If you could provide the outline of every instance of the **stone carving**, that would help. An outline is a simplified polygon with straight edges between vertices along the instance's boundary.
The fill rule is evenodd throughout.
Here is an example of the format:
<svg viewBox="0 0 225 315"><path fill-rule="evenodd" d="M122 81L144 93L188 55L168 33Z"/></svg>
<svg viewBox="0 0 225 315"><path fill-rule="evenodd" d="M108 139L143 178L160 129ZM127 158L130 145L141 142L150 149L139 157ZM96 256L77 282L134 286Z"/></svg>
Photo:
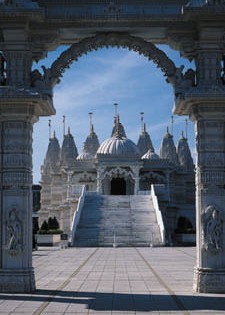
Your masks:
<svg viewBox="0 0 225 315"><path fill-rule="evenodd" d="M119 6L114 3L114 1L110 1L110 2L104 10L104 13L109 14L116 14L120 12L120 10Z"/></svg>
<svg viewBox="0 0 225 315"><path fill-rule="evenodd" d="M142 39L128 34L118 33L102 33L95 36L83 39L79 42L74 44L60 55L58 59L53 63L50 69L44 69L44 76L41 76L35 69L32 73L32 82L33 86L38 86L42 80L46 81L52 87L59 82L59 78L62 76L66 69L70 67L72 63L84 54L90 51L107 46L129 48L127 49L135 51L153 61L163 72L166 76L171 78L171 82L173 76L178 75L179 69L177 69L175 65L171 59L169 59L165 53L153 44Z"/></svg>
<svg viewBox="0 0 225 315"><path fill-rule="evenodd" d="M201 178L201 183L204 184L215 184L220 185L225 183L225 179L224 172L222 171L206 171L204 172L200 172Z"/></svg>
<svg viewBox="0 0 225 315"><path fill-rule="evenodd" d="M128 170L124 168L119 167L115 167L108 171L105 171L103 175L102 173L102 179L103 179L108 176L109 177L111 178L116 177L126 177L124 178L132 177L130 178L134 179L134 175L132 171L130 170Z"/></svg>
<svg viewBox="0 0 225 315"><path fill-rule="evenodd" d="M42 66L43 71L43 75L36 69L31 72L31 87L32 87L42 92L43 92L51 97L53 96L53 94L52 87L56 85L59 81L59 79L57 78L53 78L52 74L51 73L51 69L47 68L44 66Z"/></svg>
<svg viewBox="0 0 225 315"><path fill-rule="evenodd" d="M181 97L188 88L193 87L196 85L196 74L194 70L192 69L188 69L183 75L183 71L184 67L183 65L178 68L177 67L175 72L172 76L168 76L167 78L167 82L172 84L173 85L175 97Z"/></svg>
<svg viewBox="0 0 225 315"><path fill-rule="evenodd" d="M0 0L0 5L4 5L7 6L21 8L19 7L23 8L34 9L39 8L39 7L38 3L33 1L27 0Z"/></svg>
<svg viewBox="0 0 225 315"><path fill-rule="evenodd" d="M17 210L16 206L13 206L11 210L9 212L8 218L6 226L7 226L7 248L9 251L10 255L14 256L18 255L22 252L23 248L23 243L22 222L19 218L18 210Z"/></svg>
<svg viewBox="0 0 225 315"><path fill-rule="evenodd" d="M223 221L221 217L221 213L220 212L215 205L208 205L205 210L203 214L203 246L205 250L218 250L222 248L223 244L222 245L223 229Z"/></svg>
<svg viewBox="0 0 225 315"><path fill-rule="evenodd" d="M3 54L1 52L0 55L0 86L4 86L6 82L6 60Z"/></svg>
<svg viewBox="0 0 225 315"><path fill-rule="evenodd" d="M188 69L184 74L183 72L184 66L177 68L171 59L169 59L167 55L153 44L142 39L128 34L107 33L103 33L92 37L83 39L79 42L74 44L60 55L58 59L52 64L51 68L42 67L44 73L43 75L36 69L31 74L31 86L40 90L44 91L44 93L52 96L52 89L56 84L60 82L60 79L67 68L71 67L71 64L84 54L90 51L107 46L129 48L127 49L135 51L153 61L162 71L167 78L167 82L171 83L174 88L176 97L183 94L187 89L187 88L195 86L196 80L196 72L192 69Z"/></svg>

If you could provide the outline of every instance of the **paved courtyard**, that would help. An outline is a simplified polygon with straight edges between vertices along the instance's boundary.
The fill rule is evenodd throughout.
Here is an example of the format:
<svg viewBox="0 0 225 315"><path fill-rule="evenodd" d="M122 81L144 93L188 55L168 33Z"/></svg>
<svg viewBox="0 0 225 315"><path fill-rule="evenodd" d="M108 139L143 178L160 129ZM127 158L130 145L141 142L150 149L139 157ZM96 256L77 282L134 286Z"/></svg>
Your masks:
<svg viewBox="0 0 225 315"><path fill-rule="evenodd" d="M195 258L195 248L184 247L186 248L70 248L66 249L56 248L41 248L33 253L37 290L34 294L0 294L0 314L31 314L36 315L43 314L47 315L72 314L148 314L225 314L225 295L205 294L197 294L192 292L193 269Z"/></svg>

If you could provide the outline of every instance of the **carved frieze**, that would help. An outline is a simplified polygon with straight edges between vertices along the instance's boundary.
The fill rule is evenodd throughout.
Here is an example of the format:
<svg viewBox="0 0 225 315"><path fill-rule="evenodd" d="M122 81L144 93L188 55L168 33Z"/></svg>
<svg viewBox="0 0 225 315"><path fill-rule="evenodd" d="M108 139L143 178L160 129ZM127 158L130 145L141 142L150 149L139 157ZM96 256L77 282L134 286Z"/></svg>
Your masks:
<svg viewBox="0 0 225 315"><path fill-rule="evenodd" d="M222 171L215 171L209 170L211 171L203 171L200 173L201 177L201 183L204 184L214 184L221 185L225 184L225 173Z"/></svg>
<svg viewBox="0 0 225 315"><path fill-rule="evenodd" d="M3 181L2 185L6 186L9 185L31 185L32 183L32 178L30 173L20 172L5 172L7 173L3 173Z"/></svg>
<svg viewBox="0 0 225 315"><path fill-rule="evenodd" d="M84 54L90 51L107 46L116 47L125 47L131 50L137 51L138 53L143 55L158 65L166 76L171 78L171 83L173 76L179 77L180 73L183 69L177 68L171 59L169 59L167 55L153 44L142 39L141 38L122 33L100 33L98 35L84 39L79 42L74 44L60 55L58 59L53 63L50 69L43 68L44 74L41 78L39 73L35 69L32 73L33 78L32 81L33 86L38 88L42 85L44 80L49 88L52 87L59 82L60 76L61 78L66 69L70 67L72 63Z"/></svg>

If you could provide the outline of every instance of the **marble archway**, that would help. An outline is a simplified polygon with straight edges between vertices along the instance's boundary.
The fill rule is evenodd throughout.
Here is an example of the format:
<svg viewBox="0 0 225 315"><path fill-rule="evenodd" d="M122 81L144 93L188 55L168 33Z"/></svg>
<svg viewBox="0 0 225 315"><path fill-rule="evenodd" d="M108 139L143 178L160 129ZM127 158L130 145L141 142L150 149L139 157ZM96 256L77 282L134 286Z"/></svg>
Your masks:
<svg viewBox="0 0 225 315"><path fill-rule="evenodd" d="M199 292L225 292L225 192L224 188L225 182L224 168L225 164L225 101L224 68L222 64L225 53L225 1L177 1L171 5L166 1L125 1L122 5L118 0L118 5L100 1L83 1L81 7L77 1L65 2L61 0L56 2L48 1L13 0L1 1L0 48L7 63L5 77L0 86L0 174L1 178L0 197L0 292L29 292L35 289L34 273L32 268L31 233L31 195L32 173L32 135L33 125L40 116L54 115L55 111L52 98L54 85L58 82L66 68L83 53L105 45L124 46L140 52L156 63L166 75L167 81L173 85L175 98L174 112L178 115L188 115L195 121L197 162L196 167L197 256L195 274L194 289ZM168 44L181 52L184 57L195 61L196 73L192 71L183 72L183 67L176 68L173 63L152 44ZM33 62L39 60L50 51L62 44L73 45L49 68L43 67L43 74L36 69L32 71ZM13 232L13 225L18 226L17 236Z"/></svg>

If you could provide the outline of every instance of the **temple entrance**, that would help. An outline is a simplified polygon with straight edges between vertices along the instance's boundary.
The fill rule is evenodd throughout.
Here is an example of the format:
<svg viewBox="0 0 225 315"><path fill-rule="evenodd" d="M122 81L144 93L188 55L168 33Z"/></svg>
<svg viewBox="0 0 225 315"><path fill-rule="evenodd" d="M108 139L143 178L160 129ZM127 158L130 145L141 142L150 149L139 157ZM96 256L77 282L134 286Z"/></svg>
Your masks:
<svg viewBox="0 0 225 315"><path fill-rule="evenodd" d="M111 195L126 195L126 181L122 178L113 178L111 181Z"/></svg>

